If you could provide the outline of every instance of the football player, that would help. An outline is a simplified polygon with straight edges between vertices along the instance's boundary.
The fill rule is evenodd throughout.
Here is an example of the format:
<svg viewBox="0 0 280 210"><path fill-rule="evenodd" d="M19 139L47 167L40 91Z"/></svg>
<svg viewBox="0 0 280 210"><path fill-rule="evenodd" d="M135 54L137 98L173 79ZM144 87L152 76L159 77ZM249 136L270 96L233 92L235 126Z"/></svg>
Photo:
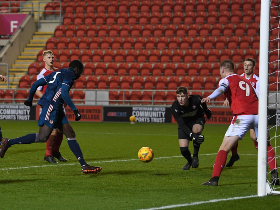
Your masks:
<svg viewBox="0 0 280 210"><path fill-rule="evenodd" d="M46 153L44 157L44 160L50 163L57 163L57 161L53 158L57 158L60 161L64 162L68 161L60 154L59 150L63 139L63 134L58 130L60 129L53 129L53 130L49 138L46 142ZM45 66L37 76L37 80L38 80L50 74L54 71L58 71L60 69L53 67L54 59L54 55L52 51L50 50L45 50L47 51L43 51L43 60L45 64ZM45 92L47 86L39 86L37 89L35 94L40 98L42 97Z"/></svg>
<svg viewBox="0 0 280 210"><path fill-rule="evenodd" d="M41 86L47 85L45 93L40 99L38 104L43 108L38 121L39 133L34 133L21 137L13 139L3 138L0 153L2 159L10 146L17 144L27 144L41 142L46 142L51 134L53 129L60 129L66 137L69 147L78 160L82 168L83 173L98 173L103 168L88 165L84 159L82 152L76 139L75 133L67 119L63 106L64 102L73 110L75 116L75 120L78 121L81 119L81 115L72 101L69 94L69 91L75 80L78 79L83 71L83 64L78 60L70 61L69 68L60 70L52 73L38 80L32 85L28 99L23 103L27 106L32 106L33 97L38 87Z"/></svg>
<svg viewBox="0 0 280 210"><path fill-rule="evenodd" d="M185 165L182 169L185 170L189 170L192 165L192 168L196 168L199 166L198 151L199 153L200 144L204 141L204 137L205 136L201 135L204 128L205 120L204 113L209 120L212 114L211 111L207 107L206 103L201 103L202 96L196 95L192 95L188 96L188 91L186 87L179 87L176 92L177 96L177 100L174 101L172 105L172 114L174 118L178 124L178 136L180 149L182 156L186 158L188 162ZM192 141L193 139L194 152L192 158L189 148L189 141Z"/></svg>

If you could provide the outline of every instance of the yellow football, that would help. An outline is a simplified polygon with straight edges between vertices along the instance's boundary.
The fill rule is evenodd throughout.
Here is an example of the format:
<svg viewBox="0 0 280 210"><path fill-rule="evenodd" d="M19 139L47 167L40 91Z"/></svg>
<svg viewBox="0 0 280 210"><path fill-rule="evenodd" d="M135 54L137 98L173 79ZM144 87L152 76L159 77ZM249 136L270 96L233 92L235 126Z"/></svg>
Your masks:
<svg viewBox="0 0 280 210"><path fill-rule="evenodd" d="M135 116L131 116L129 119L130 119L130 122L135 122L136 121L136 117Z"/></svg>
<svg viewBox="0 0 280 210"><path fill-rule="evenodd" d="M154 156L154 152L151 148L147 147L142 147L138 152L138 158L143 162L147 162L145 163L152 161L152 160Z"/></svg>

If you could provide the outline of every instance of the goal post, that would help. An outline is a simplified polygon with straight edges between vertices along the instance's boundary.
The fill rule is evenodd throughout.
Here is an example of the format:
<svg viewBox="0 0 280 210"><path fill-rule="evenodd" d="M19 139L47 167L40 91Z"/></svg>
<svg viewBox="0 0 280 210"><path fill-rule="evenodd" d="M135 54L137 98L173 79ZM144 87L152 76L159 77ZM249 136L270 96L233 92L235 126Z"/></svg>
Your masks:
<svg viewBox="0 0 280 210"><path fill-rule="evenodd" d="M269 37L270 29L269 25L270 21L269 22L270 12L270 2L266 0L261 0L261 8L260 31L260 39L259 62L259 70L260 68L259 75L259 107L258 114L259 112L258 129L258 188L258 196L264 196L268 194L267 189L267 146L267 130L268 122L267 124L268 102L268 68L269 62L268 58L269 52Z"/></svg>
<svg viewBox="0 0 280 210"><path fill-rule="evenodd" d="M280 194L280 187L276 184L277 176L275 179L277 168L275 171L276 163L276 159L280 157L276 153L279 147L279 142L276 140L280 137L278 127L280 120L280 105L279 82L280 46L279 38L280 28L280 23L275 21L279 20L279 9L280 7L277 0L269 0L271 1L261 0L260 38L259 61L259 99L258 142L258 196L265 196L269 194ZM268 160L267 149L267 137L270 136L270 143L273 148L269 150L275 152L275 159L271 159L271 152L270 155L270 161ZM268 120L272 120L276 124L268 128ZM273 176L273 181L269 182L268 175ZM269 66L273 66L274 71L269 71ZM267 171L269 161L271 170ZM273 169L271 165L272 161L275 161ZM275 133L271 136L271 130ZM269 113L273 113L270 117Z"/></svg>

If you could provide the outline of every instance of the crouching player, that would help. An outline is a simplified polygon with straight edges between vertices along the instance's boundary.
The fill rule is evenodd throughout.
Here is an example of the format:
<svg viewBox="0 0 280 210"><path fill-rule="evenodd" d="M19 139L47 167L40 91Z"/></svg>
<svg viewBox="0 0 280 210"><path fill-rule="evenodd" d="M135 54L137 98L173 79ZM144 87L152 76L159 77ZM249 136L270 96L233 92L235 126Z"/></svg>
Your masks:
<svg viewBox="0 0 280 210"><path fill-rule="evenodd" d="M46 142L51 134L53 129L57 128L62 131L65 136L66 136L69 147L78 160L82 168L83 173L98 173L103 168L88 165L84 159L82 152L76 139L75 133L67 119L63 107L64 102L72 109L75 115L75 120L78 121L81 119L81 115L72 101L69 94L69 91L75 80L78 79L83 71L83 65L79 60L70 61L69 68L60 70L52 73L36 81L32 86L28 99L23 103L27 106L32 106L32 100L38 86L48 85L47 86L45 93L39 100L38 104L42 106L42 111L39 118L38 125L40 126L39 133L34 133L21 137L13 139L3 138L0 151L1 158L3 158L9 147L15 144L27 144L41 142Z"/></svg>
<svg viewBox="0 0 280 210"><path fill-rule="evenodd" d="M197 95L192 95L188 96L188 91L186 87L179 87L176 92L177 96L177 100L174 101L172 105L172 114L174 118L178 124L178 134L179 144L182 156L186 158L188 162L186 164L182 169L185 170L189 170L192 165L192 168L197 168L199 165L198 153L200 148L200 144L204 141L204 136L201 134L204 128L205 121L204 114L206 115L209 120L212 114L211 111L207 107L206 103L201 103L201 96ZM193 139L194 152L192 158L189 148L189 141L192 141Z"/></svg>

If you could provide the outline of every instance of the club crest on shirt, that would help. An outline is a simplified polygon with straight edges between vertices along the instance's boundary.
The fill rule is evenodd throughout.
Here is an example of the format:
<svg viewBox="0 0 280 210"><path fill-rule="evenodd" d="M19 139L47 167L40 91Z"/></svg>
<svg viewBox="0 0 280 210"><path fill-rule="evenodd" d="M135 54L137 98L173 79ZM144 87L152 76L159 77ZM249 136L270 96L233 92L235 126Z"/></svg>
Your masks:
<svg viewBox="0 0 280 210"><path fill-rule="evenodd" d="M252 86L254 87L255 86L255 82L251 82Z"/></svg>
<svg viewBox="0 0 280 210"><path fill-rule="evenodd" d="M196 105L195 105L191 107L194 109L196 109Z"/></svg>

